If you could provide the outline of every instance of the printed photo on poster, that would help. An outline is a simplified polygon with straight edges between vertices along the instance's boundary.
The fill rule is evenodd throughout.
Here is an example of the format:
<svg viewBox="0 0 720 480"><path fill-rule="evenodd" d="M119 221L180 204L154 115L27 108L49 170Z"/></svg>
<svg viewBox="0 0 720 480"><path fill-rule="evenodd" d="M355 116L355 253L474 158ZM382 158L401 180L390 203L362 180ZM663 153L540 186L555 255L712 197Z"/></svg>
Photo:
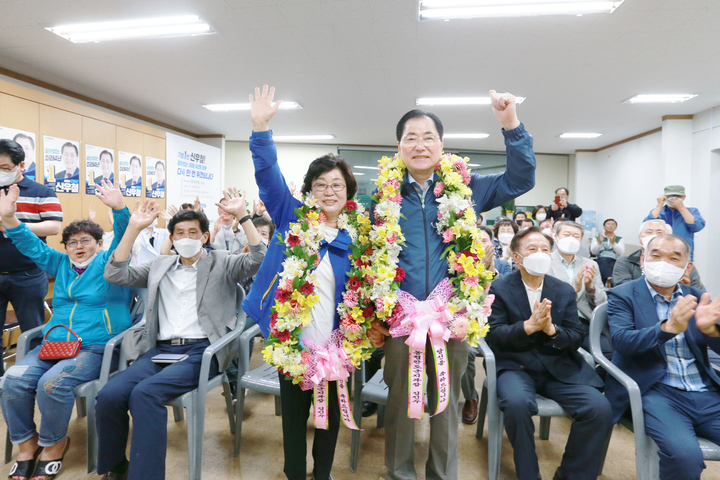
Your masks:
<svg viewBox="0 0 720 480"><path fill-rule="evenodd" d="M14 141L21 145L25 153L25 157L23 171L23 175L31 180L35 180L36 174L36 140L35 133L0 126L0 139L9 139Z"/></svg>
<svg viewBox="0 0 720 480"><path fill-rule="evenodd" d="M142 191L142 155L125 152L120 151L118 163L119 186L123 196L130 197L141 197Z"/></svg>
<svg viewBox="0 0 720 480"><path fill-rule="evenodd" d="M101 184L102 179L114 184L114 161L115 153L113 149L106 148L90 145L86 145L85 159L86 161L86 194L95 194L97 185Z"/></svg>
<svg viewBox="0 0 720 480"><path fill-rule="evenodd" d="M79 193L79 142L47 136L43 136L44 168L44 172L45 184L58 193Z"/></svg>
<svg viewBox="0 0 720 480"><path fill-rule="evenodd" d="M165 198L165 183L166 179L165 168L165 160L157 159L150 157L146 157L146 198Z"/></svg>

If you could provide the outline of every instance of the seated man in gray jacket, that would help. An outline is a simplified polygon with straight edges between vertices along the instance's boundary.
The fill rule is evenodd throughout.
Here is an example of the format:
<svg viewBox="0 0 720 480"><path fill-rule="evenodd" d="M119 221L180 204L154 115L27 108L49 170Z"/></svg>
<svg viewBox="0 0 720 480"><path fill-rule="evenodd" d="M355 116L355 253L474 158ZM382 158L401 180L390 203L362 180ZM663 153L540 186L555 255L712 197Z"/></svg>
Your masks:
<svg viewBox="0 0 720 480"><path fill-rule="evenodd" d="M654 238L659 235L672 234L672 227L666 223L663 219L652 219L643 222L640 227L639 232L640 249L627 256L623 256L618 258L614 267L611 281L613 286L617 286L642 277L642 271L640 258L647 244ZM690 286L705 291L699 274L696 268L692 268L690 272L685 274L679 283Z"/></svg>
<svg viewBox="0 0 720 480"><path fill-rule="evenodd" d="M147 202L135 209L124 236L105 268L105 280L118 285L147 288L146 322L143 328L132 331L123 342L128 358L135 363L109 381L98 394L96 412L99 441L99 456L98 471L106 479L164 480L167 437L167 411L164 402L197 388L202 357L205 349L234 328L236 321L236 283L256 273L263 259L266 248L246 211L244 198L234 189L226 194L227 202L220 208L237 217L248 239L249 252L230 256L227 251L206 251L201 247L209 238L209 225L204 213L193 210L181 210L170 221L167 227L178 256L160 256L145 264L134 267L129 265L130 253L136 236L158 216L160 210ZM218 354L211 367L210 377L224 370L232 359ZM162 354L187 355L184 360L173 363L156 363L153 358ZM128 410L132 415L134 425L130 453L129 465L125 455L129 426Z"/></svg>

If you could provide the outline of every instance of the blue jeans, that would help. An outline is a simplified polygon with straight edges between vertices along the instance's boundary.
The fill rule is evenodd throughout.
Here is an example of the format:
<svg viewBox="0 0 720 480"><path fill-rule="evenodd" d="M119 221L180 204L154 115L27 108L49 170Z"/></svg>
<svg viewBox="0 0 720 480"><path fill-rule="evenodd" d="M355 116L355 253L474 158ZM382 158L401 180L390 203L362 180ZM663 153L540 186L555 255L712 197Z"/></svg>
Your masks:
<svg viewBox="0 0 720 480"><path fill-rule="evenodd" d="M0 325L4 325L8 303L13 306L21 331L25 332L43 324L45 319L44 306L44 298L48 290L48 279L46 273L39 269L33 269L27 272L0 274ZM0 376L4 374L4 366L0 360ZM0 343L0 357L3 352L3 347Z"/></svg>
<svg viewBox="0 0 720 480"><path fill-rule="evenodd" d="M39 434L38 445L45 447L53 446L66 436L74 402L73 388L78 385L98 378L102 362L104 345L83 345L79 354L75 357L70 359L46 361L38 359L39 345L7 371L1 397L2 411L13 444L23 443ZM36 399L41 415L41 425L38 433L34 419L34 406Z"/></svg>

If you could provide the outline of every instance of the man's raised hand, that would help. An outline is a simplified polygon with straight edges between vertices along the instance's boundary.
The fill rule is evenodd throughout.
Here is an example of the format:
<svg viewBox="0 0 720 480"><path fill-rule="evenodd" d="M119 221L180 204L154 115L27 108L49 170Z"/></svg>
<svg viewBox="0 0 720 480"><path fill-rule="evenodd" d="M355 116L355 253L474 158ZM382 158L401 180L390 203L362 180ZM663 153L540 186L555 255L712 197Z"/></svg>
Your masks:
<svg viewBox="0 0 720 480"><path fill-rule="evenodd" d="M133 212L129 221L128 228L134 228L140 231L151 225L155 219L160 215L160 205L155 203L155 201L146 199L144 202L137 201Z"/></svg>
<svg viewBox="0 0 720 480"><path fill-rule="evenodd" d="M107 206L115 210L120 210L126 207L125 205L122 194L119 189L105 179L103 179L96 187L96 191L95 195Z"/></svg>
<svg viewBox="0 0 720 480"><path fill-rule="evenodd" d="M661 326L661 330L671 333L678 334L684 332L687 328L688 322L695 314L695 310L698 304L696 296L690 295L685 295L687 296L680 297L671 311L669 319Z"/></svg>
<svg viewBox="0 0 720 480"><path fill-rule="evenodd" d="M216 203L217 206L234 217L240 219L247 215L247 211L245 199L245 192L243 191L242 195L239 193L237 188L231 188L227 190L223 190L223 193L227 201L227 205Z"/></svg>
<svg viewBox="0 0 720 480"><path fill-rule="evenodd" d="M500 122L505 130L511 130L518 127L520 123L517 117L516 110L516 100L515 96L509 93L497 93L494 89L489 92L493 112Z"/></svg>
<svg viewBox="0 0 720 480"><path fill-rule="evenodd" d="M273 102L275 92L275 88L264 85L262 91L257 86L255 90L255 95L249 95L250 105L251 119L254 131L259 132L269 130L269 122L273 117L282 101Z"/></svg>
<svg viewBox="0 0 720 480"><path fill-rule="evenodd" d="M9 187L7 194L0 188L0 216L6 218L14 217L16 212L16 203L19 197L19 187L14 184Z"/></svg>

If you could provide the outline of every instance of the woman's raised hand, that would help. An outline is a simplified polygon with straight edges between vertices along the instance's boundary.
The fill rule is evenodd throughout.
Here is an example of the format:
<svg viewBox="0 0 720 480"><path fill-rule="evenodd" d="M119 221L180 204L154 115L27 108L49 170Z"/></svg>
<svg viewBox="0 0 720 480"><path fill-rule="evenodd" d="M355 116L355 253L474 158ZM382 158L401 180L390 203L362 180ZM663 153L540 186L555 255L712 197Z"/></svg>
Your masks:
<svg viewBox="0 0 720 480"><path fill-rule="evenodd" d="M269 130L269 122L277 111L279 106L282 102L282 100L273 103L275 88L264 85L261 92L260 88L256 86L255 95L249 95L251 118L253 126L253 131L259 132Z"/></svg>

